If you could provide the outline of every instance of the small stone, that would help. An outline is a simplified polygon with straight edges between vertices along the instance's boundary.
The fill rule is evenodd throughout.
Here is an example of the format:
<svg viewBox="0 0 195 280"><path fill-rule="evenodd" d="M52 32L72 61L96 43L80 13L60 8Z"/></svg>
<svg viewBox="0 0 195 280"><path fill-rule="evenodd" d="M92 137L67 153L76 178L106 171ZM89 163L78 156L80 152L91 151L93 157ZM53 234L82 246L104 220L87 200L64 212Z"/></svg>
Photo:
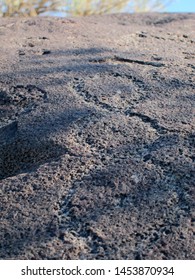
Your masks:
<svg viewBox="0 0 195 280"><path fill-rule="evenodd" d="M44 40L48 40L50 39L44 36L38 38Z"/></svg>
<svg viewBox="0 0 195 280"><path fill-rule="evenodd" d="M25 51L21 50L19 50L19 55L25 55Z"/></svg>
<svg viewBox="0 0 195 280"><path fill-rule="evenodd" d="M33 47L36 46L32 43L29 43L28 45L29 47Z"/></svg>
<svg viewBox="0 0 195 280"><path fill-rule="evenodd" d="M138 36L142 38L146 38L148 36L146 34L142 33L138 35Z"/></svg>
<svg viewBox="0 0 195 280"><path fill-rule="evenodd" d="M44 49L43 49L41 53L43 55L50 54L52 52L50 50Z"/></svg>
<svg viewBox="0 0 195 280"><path fill-rule="evenodd" d="M162 60L162 57L156 56L152 56L152 59L158 61Z"/></svg>

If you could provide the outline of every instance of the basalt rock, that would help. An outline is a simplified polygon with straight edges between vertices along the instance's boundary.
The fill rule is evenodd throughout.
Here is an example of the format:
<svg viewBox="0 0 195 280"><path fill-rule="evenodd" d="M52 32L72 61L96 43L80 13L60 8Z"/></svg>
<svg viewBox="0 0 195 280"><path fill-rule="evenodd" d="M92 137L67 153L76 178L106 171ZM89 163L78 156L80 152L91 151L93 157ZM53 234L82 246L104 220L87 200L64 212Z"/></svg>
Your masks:
<svg viewBox="0 0 195 280"><path fill-rule="evenodd" d="M195 55L194 51L195 37L195 14L117 14L111 15L67 19L57 18L21 18L1 19L0 24L0 156L0 259L6 259L194 259L194 232L195 140Z"/></svg>

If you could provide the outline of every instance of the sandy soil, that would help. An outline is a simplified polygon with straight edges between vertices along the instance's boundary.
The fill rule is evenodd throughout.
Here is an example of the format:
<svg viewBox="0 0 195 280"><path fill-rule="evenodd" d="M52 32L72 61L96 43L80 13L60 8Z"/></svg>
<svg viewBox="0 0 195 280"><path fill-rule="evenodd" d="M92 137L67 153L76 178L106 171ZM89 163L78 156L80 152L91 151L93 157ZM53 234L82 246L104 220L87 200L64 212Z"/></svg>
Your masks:
<svg viewBox="0 0 195 280"><path fill-rule="evenodd" d="M194 205L195 161L195 14L158 14L130 15L129 14L66 19L58 18L0 19L0 216L0 259L194 259L194 232L195 210Z"/></svg>

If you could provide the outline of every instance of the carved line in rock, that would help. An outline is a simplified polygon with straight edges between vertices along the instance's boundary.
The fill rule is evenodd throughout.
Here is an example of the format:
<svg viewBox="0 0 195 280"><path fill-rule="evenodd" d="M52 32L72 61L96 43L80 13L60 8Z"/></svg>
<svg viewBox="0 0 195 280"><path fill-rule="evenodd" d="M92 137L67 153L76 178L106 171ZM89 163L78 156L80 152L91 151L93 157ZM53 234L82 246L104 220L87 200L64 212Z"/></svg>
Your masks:
<svg viewBox="0 0 195 280"><path fill-rule="evenodd" d="M97 96L93 96L89 91L85 89L85 83L84 79L76 79L76 83L74 80L73 85L73 87L74 91L82 97L85 101L90 103L98 107L99 108L104 109L110 112L115 112L130 117L138 117L141 121L145 123L149 123L152 128L156 130L159 134L164 134L169 130L164 127L160 125L156 119L152 119L152 118L146 115L139 113L131 111L133 108L133 106L128 106L128 109L124 108L124 109L117 108L113 106L103 102L99 100ZM109 75L116 77L125 77L129 79L135 83L140 87L145 86L144 82L137 78L130 75L122 75L118 73L112 73Z"/></svg>
<svg viewBox="0 0 195 280"><path fill-rule="evenodd" d="M87 102L97 106L98 108L99 106L102 107L104 109L111 111L113 110L112 106L110 106L110 105L100 101L97 96L93 96L89 91L85 89L85 84L83 80L80 80L78 84L76 82L73 86L73 88L77 94L78 94Z"/></svg>
<svg viewBox="0 0 195 280"><path fill-rule="evenodd" d="M134 88L132 92L131 85L127 83L129 87L129 93L131 90L131 94L129 98L125 98L126 105L125 107L129 106L132 107L136 104L146 99L147 95L146 90L150 89L149 88L143 81L136 77L129 74L121 74L117 72L112 71L112 72L107 73L107 77L116 78L114 79L119 78L126 79L131 82ZM74 92L83 98L85 102L91 103L91 104L96 106L99 108L107 110L111 112L121 112L126 108L122 108L112 105L114 104L108 104L111 102L105 102L101 101L99 97L96 95L92 95L94 94L87 89L86 88L86 83L84 79L82 78L75 78L71 84L72 89L73 88ZM91 81L96 77L97 77L97 73L96 75L87 78ZM101 78L105 77L105 73L103 76L99 74L98 74L100 78ZM102 95L100 92L100 97L102 97ZM105 91L107 90L105 87ZM112 98L112 96L109 97Z"/></svg>
<svg viewBox="0 0 195 280"><path fill-rule="evenodd" d="M140 119L145 123L149 123L152 128L156 130L159 134L163 134L167 132L167 129L163 126L159 125L158 121L156 119L152 119L152 118L146 115L136 112L132 112L129 110L125 112L125 114L131 117L135 117L134 116L139 118Z"/></svg>

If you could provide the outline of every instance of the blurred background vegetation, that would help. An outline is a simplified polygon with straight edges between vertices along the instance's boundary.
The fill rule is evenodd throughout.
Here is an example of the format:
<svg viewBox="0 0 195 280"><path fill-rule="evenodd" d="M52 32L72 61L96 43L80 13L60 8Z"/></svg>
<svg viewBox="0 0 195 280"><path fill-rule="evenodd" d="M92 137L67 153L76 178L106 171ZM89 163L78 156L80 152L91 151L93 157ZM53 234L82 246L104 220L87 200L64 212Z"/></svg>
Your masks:
<svg viewBox="0 0 195 280"><path fill-rule="evenodd" d="M94 14L101 14L121 12L140 12L157 11L161 11L173 0L0 0L0 17L15 16L29 16L46 15L69 16L86 16Z"/></svg>

